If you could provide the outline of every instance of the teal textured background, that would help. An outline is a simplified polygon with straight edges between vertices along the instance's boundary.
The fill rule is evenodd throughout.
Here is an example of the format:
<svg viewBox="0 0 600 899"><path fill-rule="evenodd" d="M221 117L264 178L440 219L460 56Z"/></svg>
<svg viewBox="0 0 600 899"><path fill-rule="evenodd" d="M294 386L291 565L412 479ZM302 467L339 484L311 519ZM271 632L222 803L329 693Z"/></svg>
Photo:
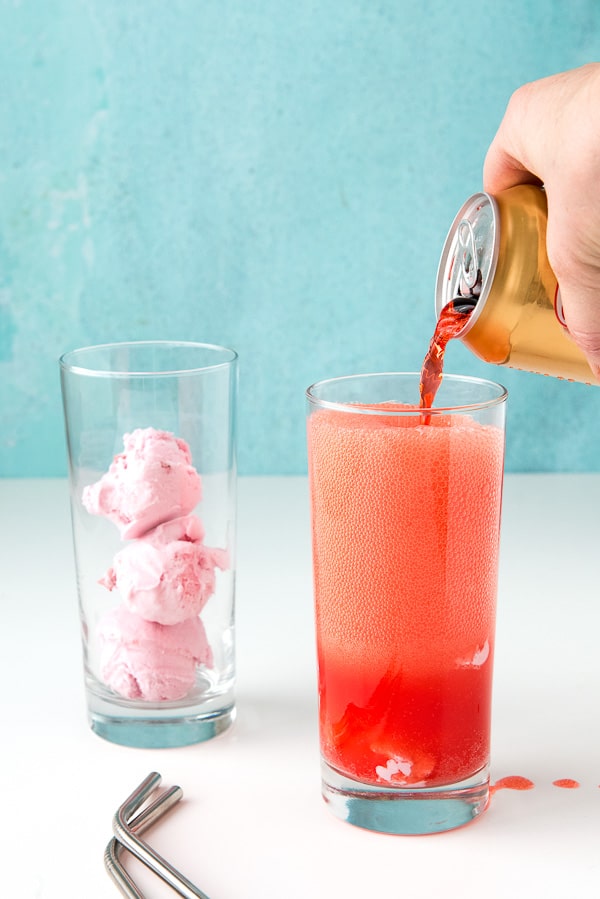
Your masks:
<svg viewBox="0 0 600 899"><path fill-rule="evenodd" d="M305 472L304 390L315 379L361 371L418 369L434 326L434 282L442 242L458 207L480 187L483 159L512 91L521 83L600 58L600 3L596 0L498 0L494 3L384 0L233 0L0 0L0 476L52 476L66 473L57 358L63 351L83 345L119 340L170 338L225 343L240 353L239 457L242 474ZM447 352L447 370L501 379L509 390L508 470L600 470L600 390L486 366L455 342Z"/></svg>

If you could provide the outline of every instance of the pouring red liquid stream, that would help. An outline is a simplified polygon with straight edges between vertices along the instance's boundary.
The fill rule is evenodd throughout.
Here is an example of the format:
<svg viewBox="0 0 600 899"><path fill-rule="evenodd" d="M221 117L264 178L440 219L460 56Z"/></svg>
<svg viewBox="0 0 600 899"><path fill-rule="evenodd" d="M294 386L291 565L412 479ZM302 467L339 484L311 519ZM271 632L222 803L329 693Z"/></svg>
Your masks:
<svg viewBox="0 0 600 899"><path fill-rule="evenodd" d="M436 327L421 369L420 396L420 406L423 410L431 408L442 380L445 351L449 340L456 338L463 328L474 307L472 303L462 298L458 298L449 302L442 310L439 316ZM429 422L429 416L424 416L425 423Z"/></svg>

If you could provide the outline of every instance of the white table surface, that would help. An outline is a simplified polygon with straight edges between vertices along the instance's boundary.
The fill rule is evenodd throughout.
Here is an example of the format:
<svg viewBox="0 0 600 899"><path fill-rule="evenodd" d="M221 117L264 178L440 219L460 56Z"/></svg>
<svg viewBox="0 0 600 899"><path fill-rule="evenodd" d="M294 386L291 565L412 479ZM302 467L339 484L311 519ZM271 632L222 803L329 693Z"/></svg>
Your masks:
<svg viewBox="0 0 600 899"><path fill-rule="evenodd" d="M394 837L364 831L333 818L320 797L307 483L304 478L245 478L239 483L237 620L238 718L232 730L211 742L181 749L140 750L112 745L90 732L85 712L67 487L63 480L0 480L0 669L4 686L1 733L3 835L0 841L0 896L42 899L107 899L119 895L103 868L103 854L116 808L151 770L161 772L164 785L181 784L185 799L147 834L147 840L213 899L420 897L536 897L568 899L600 896L600 602L597 573L600 565L600 475L512 475L505 484L494 700L492 782L509 775L524 775L536 784L530 792L497 791L486 814L468 827L447 834L424 837ZM175 896L172 890L128 856L127 867L149 897ZM581 787L569 791L552 785L557 778L576 778Z"/></svg>

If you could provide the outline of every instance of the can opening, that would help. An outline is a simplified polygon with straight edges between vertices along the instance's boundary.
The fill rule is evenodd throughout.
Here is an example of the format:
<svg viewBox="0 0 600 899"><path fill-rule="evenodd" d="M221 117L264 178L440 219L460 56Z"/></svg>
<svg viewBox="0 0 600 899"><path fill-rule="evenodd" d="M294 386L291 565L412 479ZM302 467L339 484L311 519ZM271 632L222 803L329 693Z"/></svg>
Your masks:
<svg viewBox="0 0 600 899"><path fill-rule="evenodd" d="M463 296L459 295L452 300L451 303L453 309L458 312L465 315L469 315L473 312L478 301L478 297L474 296Z"/></svg>

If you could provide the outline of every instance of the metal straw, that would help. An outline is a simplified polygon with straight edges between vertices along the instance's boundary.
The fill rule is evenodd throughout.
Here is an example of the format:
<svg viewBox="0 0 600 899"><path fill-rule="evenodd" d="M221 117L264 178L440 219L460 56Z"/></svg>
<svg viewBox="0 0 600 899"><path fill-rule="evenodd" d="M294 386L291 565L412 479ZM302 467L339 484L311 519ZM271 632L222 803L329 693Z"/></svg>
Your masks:
<svg viewBox="0 0 600 899"><path fill-rule="evenodd" d="M143 862L182 896L186 899L209 899L204 893L156 852L144 841L130 830L128 822L161 780L161 775L153 771L119 808L113 819L113 831L118 841Z"/></svg>
<svg viewBox="0 0 600 899"><path fill-rule="evenodd" d="M104 853L104 862L108 873L117 887L127 899L145 899L143 895L122 865L119 857L124 848L114 836L109 842ZM174 786L158 797L155 801L136 816L129 824L130 829L139 834L143 833L176 804L183 797L183 792L180 787Z"/></svg>

